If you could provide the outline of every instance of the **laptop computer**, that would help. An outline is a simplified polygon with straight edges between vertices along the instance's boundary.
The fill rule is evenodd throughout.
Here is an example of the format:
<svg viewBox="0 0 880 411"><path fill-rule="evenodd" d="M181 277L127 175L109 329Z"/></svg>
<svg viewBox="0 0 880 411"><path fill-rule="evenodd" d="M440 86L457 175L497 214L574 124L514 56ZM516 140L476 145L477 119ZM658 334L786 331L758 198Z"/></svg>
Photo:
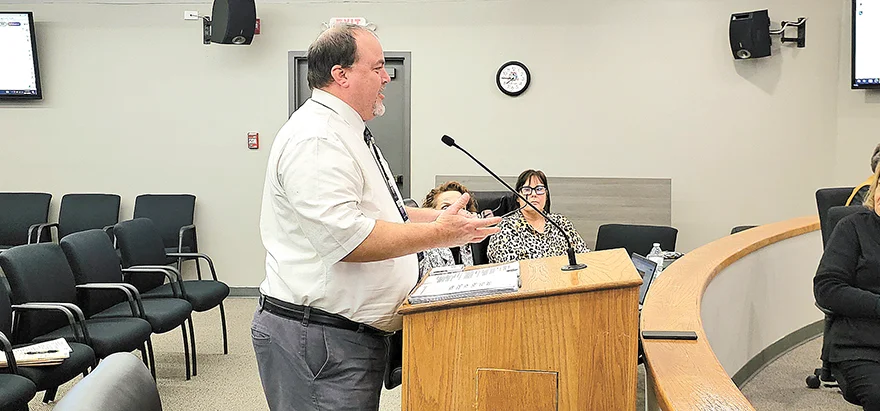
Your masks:
<svg viewBox="0 0 880 411"><path fill-rule="evenodd" d="M649 288L654 278L657 268L657 264L643 256L636 253L634 253L630 256L635 267L643 279L643 283L640 288L639 295L639 310L641 310Z"/></svg>

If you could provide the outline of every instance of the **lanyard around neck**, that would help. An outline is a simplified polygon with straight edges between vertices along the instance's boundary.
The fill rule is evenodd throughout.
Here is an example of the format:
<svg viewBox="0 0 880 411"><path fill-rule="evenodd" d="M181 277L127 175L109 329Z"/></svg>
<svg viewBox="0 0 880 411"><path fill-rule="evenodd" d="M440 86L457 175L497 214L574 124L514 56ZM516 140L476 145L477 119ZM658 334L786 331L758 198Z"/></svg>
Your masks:
<svg viewBox="0 0 880 411"><path fill-rule="evenodd" d="M400 215L404 222L408 222L409 218L403 205L403 203L396 190L391 186L392 182L383 165L380 159L382 158L378 145L375 142L371 132L365 127L365 136L369 135L369 138L365 138L365 142L375 162L381 173L386 186L397 208ZM310 100L330 110L336 114L339 115L337 111L331 107L312 98Z"/></svg>

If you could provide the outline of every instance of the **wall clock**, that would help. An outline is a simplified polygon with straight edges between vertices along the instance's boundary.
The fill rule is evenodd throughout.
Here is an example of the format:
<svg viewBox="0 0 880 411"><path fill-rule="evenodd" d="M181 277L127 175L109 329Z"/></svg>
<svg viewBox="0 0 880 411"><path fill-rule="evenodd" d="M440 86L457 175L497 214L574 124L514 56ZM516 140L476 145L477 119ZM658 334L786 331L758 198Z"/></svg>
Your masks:
<svg viewBox="0 0 880 411"><path fill-rule="evenodd" d="M523 63L516 61L509 61L500 67L496 75L496 83L500 91L509 96L519 96L527 90L530 84L530 73L528 69Z"/></svg>

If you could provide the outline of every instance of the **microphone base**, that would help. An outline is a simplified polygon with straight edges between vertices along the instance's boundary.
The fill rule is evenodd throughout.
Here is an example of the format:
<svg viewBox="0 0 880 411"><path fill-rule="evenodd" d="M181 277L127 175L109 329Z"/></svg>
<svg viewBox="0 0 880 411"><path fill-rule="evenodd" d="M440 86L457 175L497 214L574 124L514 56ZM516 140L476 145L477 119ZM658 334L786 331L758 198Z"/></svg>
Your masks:
<svg viewBox="0 0 880 411"><path fill-rule="evenodd" d="M588 268L586 264L571 264L564 266L560 269L563 271L574 271L583 269Z"/></svg>

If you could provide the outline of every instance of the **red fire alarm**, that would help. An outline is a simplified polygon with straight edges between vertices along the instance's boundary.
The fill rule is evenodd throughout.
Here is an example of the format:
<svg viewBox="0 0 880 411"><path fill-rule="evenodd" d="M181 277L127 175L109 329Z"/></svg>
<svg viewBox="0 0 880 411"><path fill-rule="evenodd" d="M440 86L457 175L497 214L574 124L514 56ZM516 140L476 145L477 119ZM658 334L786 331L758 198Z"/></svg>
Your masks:
<svg viewBox="0 0 880 411"><path fill-rule="evenodd" d="M249 132L248 135L247 144L249 149L258 149L259 147L259 133L257 132Z"/></svg>
<svg viewBox="0 0 880 411"><path fill-rule="evenodd" d="M256 35L260 34L261 28L261 23L259 18L257 18L256 21L255 25L255 29L254 34Z"/></svg>

